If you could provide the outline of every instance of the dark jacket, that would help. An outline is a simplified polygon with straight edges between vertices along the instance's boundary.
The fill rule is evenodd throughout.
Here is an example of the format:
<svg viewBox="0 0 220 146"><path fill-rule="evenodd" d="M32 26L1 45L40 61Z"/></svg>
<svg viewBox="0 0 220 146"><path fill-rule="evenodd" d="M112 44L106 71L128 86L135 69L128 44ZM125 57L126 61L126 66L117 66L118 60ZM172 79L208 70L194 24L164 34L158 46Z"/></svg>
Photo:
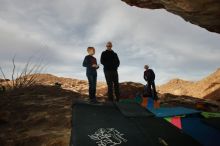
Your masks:
<svg viewBox="0 0 220 146"><path fill-rule="evenodd" d="M145 81L154 81L155 79L155 74L153 70L151 69L149 69L144 72L144 77Z"/></svg>
<svg viewBox="0 0 220 146"><path fill-rule="evenodd" d="M90 74L95 75L97 74L97 72L96 70L98 69L91 66L94 64L98 65L97 64L96 58L90 55L87 55L84 60L83 62L83 66L87 68L87 72L86 70L87 75L92 75Z"/></svg>
<svg viewBox="0 0 220 146"><path fill-rule="evenodd" d="M112 50L111 51L107 50L105 51L103 51L101 55L101 63L104 67L104 71L117 71L118 68L120 64L120 61L117 54Z"/></svg>

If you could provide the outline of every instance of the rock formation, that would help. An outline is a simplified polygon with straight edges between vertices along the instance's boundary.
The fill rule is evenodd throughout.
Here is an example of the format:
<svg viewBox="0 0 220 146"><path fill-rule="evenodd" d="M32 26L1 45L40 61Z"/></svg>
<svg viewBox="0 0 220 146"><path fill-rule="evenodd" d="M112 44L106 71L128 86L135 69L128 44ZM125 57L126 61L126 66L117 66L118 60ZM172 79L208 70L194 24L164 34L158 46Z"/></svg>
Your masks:
<svg viewBox="0 0 220 146"><path fill-rule="evenodd" d="M218 69L218 70L207 77L199 81L194 82L179 80L181 79L175 79L168 82L168 83L163 85L158 88L161 94L168 93L176 95L183 95L200 98L204 98L209 99L216 100L220 101L220 69Z"/></svg>
<svg viewBox="0 0 220 146"><path fill-rule="evenodd" d="M136 6L141 8L156 9L166 9L167 11L180 16L187 21L200 26L212 32L220 33L220 1L218 0L121 0L132 6Z"/></svg>
<svg viewBox="0 0 220 146"><path fill-rule="evenodd" d="M61 84L62 89L70 90L71 91L84 95L88 95L88 82L85 80L72 79L70 78L59 77L49 74L38 74L37 77L36 82L37 80L37 84L42 85L53 86L56 84ZM135 96L135 94L139 92L143 92L143 85L139 83L129 82L122 82L124 83L120 83L120 88L122 93L122 97L124 98L128 98L128 96ZM97 96L100 97L106 97L107 95L107 86L105 82L98 82L97 85Z"/></svg>

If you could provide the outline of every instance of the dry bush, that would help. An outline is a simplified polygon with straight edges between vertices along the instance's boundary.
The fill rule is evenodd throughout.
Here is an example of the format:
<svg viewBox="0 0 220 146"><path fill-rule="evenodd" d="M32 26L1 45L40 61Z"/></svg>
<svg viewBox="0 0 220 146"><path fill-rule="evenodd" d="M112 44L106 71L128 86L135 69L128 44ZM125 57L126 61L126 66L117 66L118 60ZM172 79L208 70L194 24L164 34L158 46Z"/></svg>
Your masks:
<svg viewBox="0 0 220 146"><path fill-rule="evenodd" d="M43 65L41 60L39 64L32 64L31 61L32 58L30 58L24 66L22 70L20 72L15 69L17 69L15 61L15 55L12 60L13 67L12 70L11 77L11 81L7 81L5 74L2 68L0 66L0 71L4 79L5 80L4 85L5 86L7 90L12 90L29 87L35 85L37 80L36 80L41 72L44 70L45 66Z"/></svg>

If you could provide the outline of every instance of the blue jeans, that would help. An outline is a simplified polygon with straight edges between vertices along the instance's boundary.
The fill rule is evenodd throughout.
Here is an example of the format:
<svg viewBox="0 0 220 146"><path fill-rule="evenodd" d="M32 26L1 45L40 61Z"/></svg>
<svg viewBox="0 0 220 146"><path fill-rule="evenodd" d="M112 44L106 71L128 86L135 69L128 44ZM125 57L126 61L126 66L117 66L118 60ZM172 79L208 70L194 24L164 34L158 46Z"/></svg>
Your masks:
<svg viewBox="0 0 220 146"><path fill-rule="evenodd" d="M87 74L87 76L89 84L89 96L91 100L95 100L96 98L96 89L97 79L97 75L95 74Z"/></svg>

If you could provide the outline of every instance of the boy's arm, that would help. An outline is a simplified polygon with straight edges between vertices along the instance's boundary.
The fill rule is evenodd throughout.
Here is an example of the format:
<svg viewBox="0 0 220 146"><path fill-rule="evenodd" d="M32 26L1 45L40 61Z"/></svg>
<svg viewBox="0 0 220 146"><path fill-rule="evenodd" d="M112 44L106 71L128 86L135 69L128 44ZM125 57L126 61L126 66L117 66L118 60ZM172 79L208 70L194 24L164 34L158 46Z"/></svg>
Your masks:
<svg viewBox="0 0 220 146"><path fill-rule="evenodd" d="M85 57L83 63L83 67L88 67L88 59L89 58Z"/></svg>
<svg viewBox="0 0 220 146"><path fill-rule="evenodd" d="M100 68L99 67L98 63L97 65L97 60L95 58L96 69Z"/></svg>

